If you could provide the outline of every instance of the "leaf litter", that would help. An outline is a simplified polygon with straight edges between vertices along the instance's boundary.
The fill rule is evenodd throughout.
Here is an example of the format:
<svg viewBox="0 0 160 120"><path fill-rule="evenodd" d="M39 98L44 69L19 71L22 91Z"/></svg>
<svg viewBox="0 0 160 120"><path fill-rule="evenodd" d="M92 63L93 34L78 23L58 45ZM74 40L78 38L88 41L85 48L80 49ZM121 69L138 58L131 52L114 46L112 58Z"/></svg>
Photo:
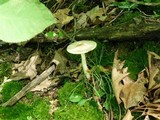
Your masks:
<svg viewBox="0 0 160 120"><path fill-rule="evenodd" d="M160 84L159 80L160 60L160 56L153 52L148 52L148 54L149 68L147 68L143 70L138 74L138 78L136 81L131 79L129 76L129 71L128 73L127 68L128 67L124 68L124 61L121 62L118 58L118 52L115 53L115 54L112 72L112 85L115 93L115 97L116 97L118 104L123 103L126 110L128 111L123 119L124 120L132 120L133 118L131 113L136 111L139 112L141 111L143 117L144 115L146 118L151 116L155 118L160 119Z"/></svg>

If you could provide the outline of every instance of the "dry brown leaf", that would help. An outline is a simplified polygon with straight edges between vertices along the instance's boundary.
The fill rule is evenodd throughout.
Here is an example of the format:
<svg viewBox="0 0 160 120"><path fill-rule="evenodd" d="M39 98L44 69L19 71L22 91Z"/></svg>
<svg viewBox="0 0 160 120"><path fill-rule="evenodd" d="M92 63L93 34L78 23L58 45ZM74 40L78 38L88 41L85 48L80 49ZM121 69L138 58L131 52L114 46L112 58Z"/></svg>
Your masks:
<svg viewBox="0 0 160 120"><path fill-rule="evenodd" d="M67 68L66 63L67 65L67 60L63 54L63 52L61 48L56 51L55 52L54 61L58 61L59 63L59 65L57 67L56 72L61 72L59 73L63 74L68 71Z"/></svg>
<svg viewBox="0 0 160 120"><path fill-rule="evenodd" d="M123 119L121 120L132 120L133 118L133 117L130 110L127 110L127 112Z"/></svg>
<svg viewBox="0 0 160 120"><path fill-rule="evenodd" d="M43 91L51 86L52 82L49 78L45 78L47 79L45 80L38 85L34 88L29 91L35 92L33 91Z"/></svg>
<svg viewBox="0 0 160 120"><path fill-rule="evenodd" d="M117 0L104 0L105 5L107 6L115 2Z"/></svg>
<svg viewBox="0 0 160 120"><path fill-rule="evenodd" d="M131 107L136 106L142 101L146 92L146 88L145 88L143 83L135 82L133 83L132 83L124 85L123 89L122 90L121 96L120 96L123 102L126 109L127 109Z"/></svg>
<svg viewBox="0 0 160 120"><path fill-rule="evenodd" d="M142 102L147 90L144 85L145 85L146 81L146 77L145 79L144 74L145 71L141 72L140 73L138 76L138 80L136 81L131 80L129 77L123 78L125 79L123 81L124 85L121 92L120 97L122 100L126 109L130 108L131 107L136 106L141 102Z"/></svg>
<svg viewBox="0 0 160 120"><path fill-rule="evenodd" d="M151 116L157 119L158 120L160 120L160 103L154 104L156 103L148 103L147 105L146 103L146 108L144 108L148 111L143 111L143 114L141 115L145 116L145 115L149 117L150 116Z"/></svg>
<svg viewBox="0 0 160 120"><path fill-rule="evenodd" d="M53 114L58 108L58 102L59 102L56 98L55 100L51 100L50 103L50 108L49 112L52 116Z"/></svg>
<svg viewBox="0 0 160 120"><path fill-rule="evenodd" d="M148 54L149 68L149 87L150 91L152 89L160 88L160 56L159 56L153 52L150 52L149 50Z"/></svg>
<svg viewBox="0 0 160 120"><path fill-rule="evenodd" d="M85 13L80 13L82 14L78 15L78 19L76 25L77 30L79 28L84 28L88 25L87 20L88 17L87 16Z"/></svg>
<svg viewBox="0 0 160 120"><path fill-rule="evenodd" d="M39 54L40 53L36 52L35 53L34 52L30 58L27 59L29 60L23 61L19 64L14 64L13 69L12 67L12 72L11 79L16 80L18 80L28 78L32 79L37 76L37 74L36 65L41 63L41 57L40 59Z"/></svg>
<svg viewBox="0 0 160 120"><path fill-rule="evenodd" d="M63 2L63 0L56 0L59 4Z"/></svg>
<svg viewBox="0 0 160 120"><path fill-rule="evenodd" d="M160 111L156 112L155 111L151 111L149 110L147 114L150 116L151 116L159 120L160 120Z"/></svg>
<svg viewBox="0 0 160 120"><path fill-rule="evenodd" d="M149 116L147 116L149 115L145 116L144 120L150 120Z"/></svg>
<svg viewBox="0 0 160 120"><path fill-rule="evenodd" d="M70 10L69 8L64 8L66 9L58 9L56 13L54 14L56 18L57 18L59 23L61 23L62 27L63 26L67 24L72 20L73 20L74 17L72 16L67 15L69 14Z"/></svg>
<svg viewBox="0 0 160 120"><path fill-rule="evenodd" d="M153 103L160 103L160 88L158 89L156 89L154 93L154 99Z"/></svg>
<svg viewBox="0 0 160 120"><path fill-rule="evenodd" d="M122 102L120 98L120 93L123 87L122 80L130 74L127 72L127 68L123 68L124 64L124 62L122 62L119 60L118 59L118 52L116 52L115 55L113 64L112 73L112 83L114 84L112 84L114 92L115 92L115 95L118 103L120 104Z"/></svg>
<svg viewBox="0 0 160 120"><path fill-rule="evenodd" d="M97 6L95 7L86 13L89 18L90 18L93 23L97 20L97 19L101 21L106 21L104 20L108 17L106 16L104 16L104 11L106 11L102 8L99 8L99 6Z"/></svg>

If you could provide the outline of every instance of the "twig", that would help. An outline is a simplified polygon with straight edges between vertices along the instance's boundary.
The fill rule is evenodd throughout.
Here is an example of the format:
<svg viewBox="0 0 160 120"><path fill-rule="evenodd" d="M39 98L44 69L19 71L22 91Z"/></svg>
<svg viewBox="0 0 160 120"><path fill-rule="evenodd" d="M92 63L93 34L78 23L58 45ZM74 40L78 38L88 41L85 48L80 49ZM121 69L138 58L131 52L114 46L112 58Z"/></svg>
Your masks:
<svg viewBox="0 0 160 120"><path fill-rule="evenodd" d="M118 14L118 15L113 18L115 19L113 19L108 23L110 24L116 20L121 14L123 11L122 9Z"/></svg>

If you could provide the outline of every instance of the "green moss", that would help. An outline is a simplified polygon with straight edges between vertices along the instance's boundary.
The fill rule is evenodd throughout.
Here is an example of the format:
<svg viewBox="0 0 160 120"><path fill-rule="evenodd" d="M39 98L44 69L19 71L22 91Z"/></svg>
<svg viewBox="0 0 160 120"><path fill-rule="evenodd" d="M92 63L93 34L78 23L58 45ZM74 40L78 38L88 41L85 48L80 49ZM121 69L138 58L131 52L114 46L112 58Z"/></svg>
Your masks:
<svg viewBox="0 0 160 120"><path fill-rule="evenodd" d="M49 110L50 106L48 105L50 105L49 101L44 99L38 98L35 99L35 98L34 97L35 100L34 101L32 105L32 114L34 115L31 117L37 120L50 120L51 115L49 114Z"/></svg>
<svg viewBox="0 0 160 120"><path fill-rule="evenodd" d="M17 81L11 81L13 82L9 82L5 83L1 92L2 96L2 101L5 102L8 100L18 92L22 89L23 85L21 82Z"/></svg>
<svg viewBox="0 0 160 120"><path fill-rule="evenodd" d="M127 46L125 45L120 48L121 50L119 51L121 51L119 55L121 59L126 61L125 64L126 67L128 67L128 71L131 73L130 76L131 78L136 80L137 78L138 73L146 67L148 67L148 58L147 51L151 51L156 53L159 54L160 54L160 42L154 41L148 41L144 42L138 42L134 44L133 43L127 44Z"/></svg>
<svg viewBox="0 0 160 120"><path fill-rule="evenodd" d="M0 107L0 116L1 120L26 120L26 117L30 115L31 113L31 107L28 105L23 104L19 103L14 106L12 107L4 107L6 108Z"/></svg>
<svg viewBox="0 0 160 120"><path fill-rule="evenodd" d="M84 97L85 92L86 94L86 88L85 84L81 81L82 82L70 82L68 81L58 92L59 101L61 106L54 114L54 120L86 120L103 120L103 114L102 112L98 110L97 104L94 101L94 104L91 104L91 100L89 104L89 102L84 103L84 105L83 106L78 104L79 103L73 103L69 101L69 97L73 94L83 95L82 96Z"/></svg>
<svg viewBox="0 0 160 120"><path fill-rule="evenodd" d="M133 18L138 17L142 16L141 15L141 13L139 12L125 11L124 14L115 21L115 24L119 24L128 22L133 21Z"/></svg>
<svg viewBox="0 0 160 120"><path fill-rule="evenodd" d="M111 51L111 45L112 44L108 43L105 44L97 41L97 45L96 49L92 51L85 56L87 56L88 66L89 66L91 67L96 65L109 66L113 64L114 52L116 51Z"/></svg>
<svg viewBox="0 0 160 120"><path fill-rule="evenodd" d="M3 62L1 63L0 64L0 79L1 79L0 83L2 83L2 78L3 80L4 76L9 76L11 72L11 63L7 62Z"/></svg>
<svg viewBox="0 0 160 120"><path fill-rule="evenodd" d="M0 116L1 120L27 120L27 118L33 120L37 119L38 120L48 120L50 119L49 110L49 104L48 100L46 100L34 95L33 97L33 93L29 93L25 96L27 97L21 101L20 101L16 104L10 107L0 107ZM1 92L2 94L2 101L5 102L15 95L18 92L22 89L23 85L23 83L19 81L13 81L11 82L5 83L5 84Z"/></svg>
<svg viewBox="0 0 160 120"><path fill-rule="evenodd" d="M21 103L19 102L13 106L9 107L0 107L0 116L1 120L27 120L27 118L31 120L50 120L50 116L51 117L49 113L49 102L46 100L40 98L36 96L32 101L32 103Z"/></svg>
<svg viewBox="0 0 160 120"><path fill-rule="evenodd" d="M32 92L30 92L26 94L26 98L28 99L32 99L34 95Z"/></svg>
<svg viewBox="0 0 160 120"><path fill-rule="evenodd" d="M76 82L78 83L74 82L69 82L65 83L65 84L58 92L58 96L60 104L61 106L62 104L62 106L70 103L69 100L69 96L70 98L71 94L76 94L84 96L86 90L85 86L83 82Z"/></svg>
<svg viewBox="0 0 160 120"><path fill-rule="evenodd" d="M128 71L131 73L130 77L134 79L136 79L139 72L144 69L144 68L148 66L147 51L146 51L142 49L137 49L135 50L129 54L128 53L128 57L126 59L125 66L128 67Z"/></svg>
<svg viewBox="0 0 160 120"><path fill-rule="evenodd" d="M87 102L87 103L84 104L84 106L80 106L77 104L73 104L68 106L64 108L65 107L62 107L55 112L54 115L54 120L104 120L103 113L97 109L97 107L92 106L92 105Z"/></svg>

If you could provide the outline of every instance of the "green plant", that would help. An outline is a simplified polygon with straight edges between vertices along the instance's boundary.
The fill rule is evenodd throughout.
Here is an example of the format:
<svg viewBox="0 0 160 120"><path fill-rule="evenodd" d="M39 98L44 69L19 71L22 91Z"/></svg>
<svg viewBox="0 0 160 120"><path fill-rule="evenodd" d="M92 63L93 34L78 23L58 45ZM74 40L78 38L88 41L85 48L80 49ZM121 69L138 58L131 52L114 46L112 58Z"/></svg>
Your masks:
<svg viewBox="0 0 160 120"><path fill-rule="evenodd" d="M71 96L80 95L78 96L84 97L84 96L86 89L85 84L82 82L76 82L78 83L71 82L67 81L69 82L66 82L64 86L60 89L59 88L58 95L59 101L61 106L66 106L70 104L71 102Z"/></svg>
<svg viewBox="0 0 160 120"><path fill-rule="evenodd" d="M128 9L128 10L137 8L138 5L135 3L128 2L127 0L120 2L114 2L113 5L118 7L122 9Z"/></svg>

